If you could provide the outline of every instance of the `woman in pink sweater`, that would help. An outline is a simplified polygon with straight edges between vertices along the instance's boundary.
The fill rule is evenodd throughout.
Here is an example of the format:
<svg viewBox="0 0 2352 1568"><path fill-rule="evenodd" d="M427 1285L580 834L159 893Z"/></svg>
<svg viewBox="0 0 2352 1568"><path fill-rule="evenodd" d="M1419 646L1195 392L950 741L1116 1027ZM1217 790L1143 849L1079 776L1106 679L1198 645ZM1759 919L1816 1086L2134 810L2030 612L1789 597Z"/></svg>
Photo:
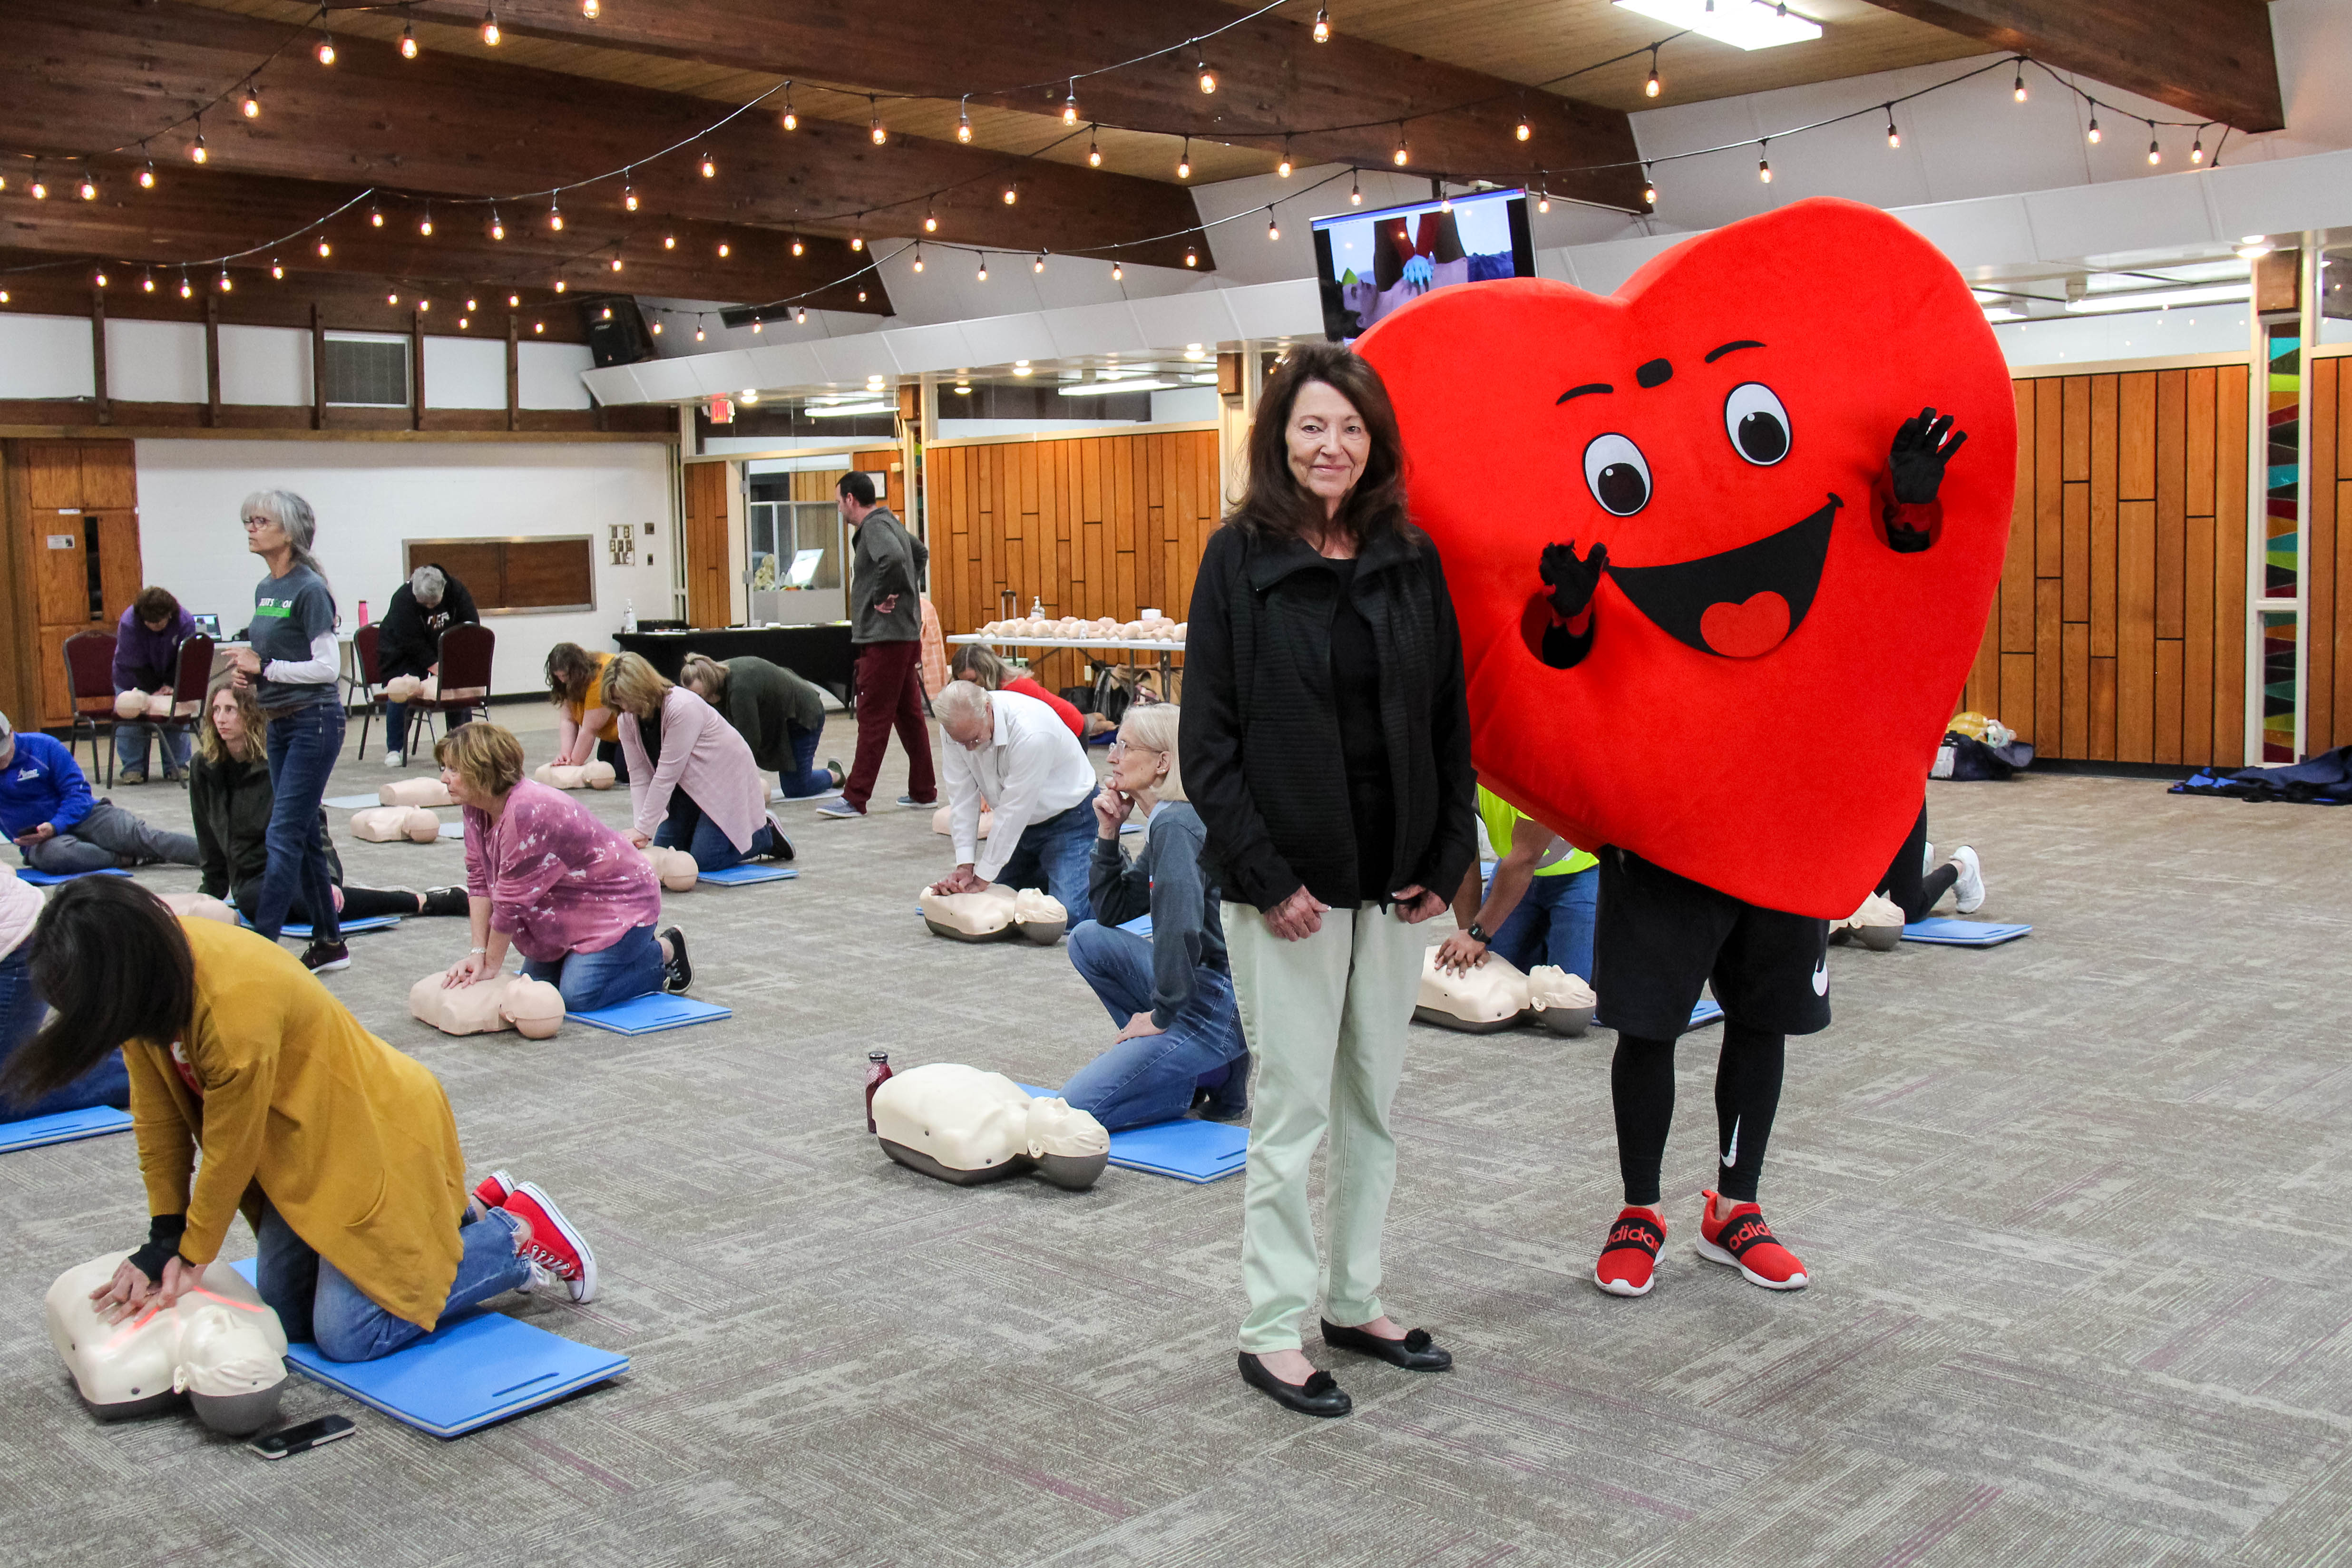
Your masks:
<svg viewBox="0 0 2352 1568"><path fill-rule="evenodd" d="M691 978L683 933L675 926L655 935L660 913L660 886L650 864L632 844L565 793L523 777L523 752L514 735L497 725L477 722L447 734L434 749L445 785L462 810L473 946L444 978L449 987L466 986L499 975L509 945L523 956L525 976L557 985L569 1012L592 1011L657 990L684 991Z"/></svg>
<svg viewBox="0 0 2352 1568"><path fill-rule="evenodd" d="M701 697L658 674L639 654L622 653L604 671L604 695L617 720L634 806L632 842L686 850L704 873L722 869L753 859L793 860L794 849L767 810L767 784L748 745L729 721Z"/></svg>

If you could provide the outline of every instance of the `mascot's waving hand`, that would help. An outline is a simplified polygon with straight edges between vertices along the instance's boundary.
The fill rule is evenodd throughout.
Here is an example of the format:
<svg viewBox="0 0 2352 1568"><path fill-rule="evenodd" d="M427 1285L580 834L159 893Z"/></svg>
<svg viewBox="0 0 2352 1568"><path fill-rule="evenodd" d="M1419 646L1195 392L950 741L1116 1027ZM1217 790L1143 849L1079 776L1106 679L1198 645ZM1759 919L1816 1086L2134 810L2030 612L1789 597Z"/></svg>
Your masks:
<svg viewBox="0 0 2352 1568"><path fill-rule="evenodd" d="M1844 916L1870 892L1916 815L1922 784L1979 645L2009 534L2016 441L2013 395L2001 353L1967 284L1937 250L1895 218L1857 204L1814 199L1685 242L1605 298L1548 280L1515 279L1444 288L1396 312L1358 345L1387 379L1412 460L1412 510L1443 554L1463 630L1475 758L1482 783L1602 860L1596 965L1601 1016L1621 1033L1612 1081L1627 1207L1611 1230L1595 1279L1615 1294L1644 1294L1664 1233L1657 1185L1673 1096L1672 1047L1708 981L1727 1017L1717 1089L1720 1193L1708 1193L1698 1250L1762 1285L1795 1289L1808 1278L1756 1207L1756 1176L1778 1101L1785 1038L1827 1026L1825 919Z"/></svg>

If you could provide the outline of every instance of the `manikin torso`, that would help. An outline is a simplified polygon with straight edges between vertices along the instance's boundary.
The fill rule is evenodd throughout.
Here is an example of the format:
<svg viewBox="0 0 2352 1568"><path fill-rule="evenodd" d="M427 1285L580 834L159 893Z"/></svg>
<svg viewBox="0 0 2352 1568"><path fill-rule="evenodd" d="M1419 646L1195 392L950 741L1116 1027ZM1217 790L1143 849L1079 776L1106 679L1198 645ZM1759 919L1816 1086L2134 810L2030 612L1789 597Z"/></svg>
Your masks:
<svg viewBox="0 0 2352 1568"><path fill-rule="evenodd" d="M1097 1120L1055 1096L1032 1097L1004 1075L960 1064L934 1063L911 1069L890 1078L873 1094L872 1112L877 1133L896 1159L946 1180L988 1179L1035 1166L1061 1186L1089 1186L1108 1155L1109 1135Z"/></svg>
<svg viewBox="0 0 2352 1568"><path fill-rule="evenodd" d="M111 1325L100 1320L89 1296L110 1280L127 1253L110 1253L64 1272L48 1290L44 1310L51 1343L66 1364L82 1397L102 1419L157 1412L188 1394L200 1417L215 1430L239 1435L258 1429L272 1418L286 1375L283 1359L288 1342L276 1314L226 1262L216 1262L205 1269L199 1285L169 1309L149 1308Z"/></svg>

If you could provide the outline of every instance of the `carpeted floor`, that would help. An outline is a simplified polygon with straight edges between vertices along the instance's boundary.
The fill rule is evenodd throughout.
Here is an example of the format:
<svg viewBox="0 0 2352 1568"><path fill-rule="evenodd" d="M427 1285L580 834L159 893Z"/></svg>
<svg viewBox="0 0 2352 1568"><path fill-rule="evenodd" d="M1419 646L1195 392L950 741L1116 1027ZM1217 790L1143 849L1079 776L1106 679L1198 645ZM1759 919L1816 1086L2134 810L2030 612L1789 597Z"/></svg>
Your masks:
<svg viewBox="0 0 2352 1568"><path fill-rule="evenodd" d="M1995 917L2034 922L2034 936L1995 951L1833 952L1833 1029L1797 1045L1765 1183L1768 1215L1816 1273L1804 1293L1768 1294L1692 1256L1698 1188L1712 1176L1711 1030L1688 1039L1666 1183L1673 1236L1650 1299L1603 1297L1589 1271L1618 1194L1605 1083L1612 1039L1416 1032L1397 1109L1402 1161L1389 1237L1389 1304L1455 1350L1456 1372L1423 1377L1314 1349L1358 1400L1350 1420L1302 1421L1244 1388L1234 1373L1240 1177L1202 1188L1116 1170L1082 1196L1028 1181L961 1191L890 1166L862 1129L864 1054L968 1061L1055 1084L1111 1033L1059 949L952 945L927 936L911 903L949 856L923 812L823 824L785 804L803 873L798 882L667 897L694 942L698 993L736 1009L728 1022L634 1040L569 1028L554 1041L442 1038L407 1018L406 987L463 953L461 923L426 920L353 940L354 967L329 981L371 1028L441 1075L472 1160L541 1182L593 1238L605 1286L592 1306L510 1301L517 1314L635 1359L618 1385L448 1444L298 1382L287 1411L352 1415L356 1439L271 1465L178 1417L104 1428L84 1414L40 1328L40 1299L57 1272L144 1232L133 1145L121 1136L0 1158L1 1563L289 1564L756 1564L2238 1563L2249 1568L2352 1562L2352 1241L2339 1204L2352 1176L2352 1085L2339 987L2352 924L2352 812L2181 800L2146 781L2032 779L1931 789L1932 838L1982 851ZM421 886L461 879L458 847L352 844L338 833L352 881ZM162 785L116 791L121 804L184 826L184 796ZM552 748L541 709L504 707L539 761ZM372 789L385 775L373 757L339 771L335 792ZM157 888L194 887L192 871L141 873ZM589 799L611 821L626 819L620 792Z"/></svg>

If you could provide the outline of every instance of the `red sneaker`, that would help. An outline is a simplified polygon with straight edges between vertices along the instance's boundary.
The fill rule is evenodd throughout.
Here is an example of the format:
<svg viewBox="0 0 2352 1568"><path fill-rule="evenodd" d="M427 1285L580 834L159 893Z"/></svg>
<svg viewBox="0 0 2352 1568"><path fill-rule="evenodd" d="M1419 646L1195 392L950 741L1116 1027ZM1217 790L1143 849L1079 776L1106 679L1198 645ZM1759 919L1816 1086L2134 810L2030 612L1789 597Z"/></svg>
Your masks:
<svg viewBox="0 0 2352 1568"><path fill-rule="evenodd" d="M1748 1282L1770 1290L1802 1290L1810 1279L1801 1260L1777 1240L1755 1202L1733 1203L1719 1214L1718 1207L1728 1201L1708 1189L1701 1222L1701 1236L1695 1249L1704 1259L1738 1269Z"/></svg>
<svg viewBox="0 0 2352 1568"><path fill-rule="evenodd" d="M572 1301L583 1303L593 1299L597 1290L596 1262L589 1244L535 1183L524 1182L511 1193L504 1207L508 1212L530 1222L532 1239L524 1244L520 1256L565 1282Z"/></svg>
<svg viewBox="0 0 2352 1568"><path fill-rule="evenodd" d="M1665 1241L1665 1225L1642 1207L1627 1207L1614 1222L1595 1269L1594 1279L1603 1291L1635 1298L1648 1293L1654 1283L1654 1262Z"/></svg>
<svg viewBox="0 0 2352 1568"><path fill-rule="evenodd" d="M486 1209L502 1208L517 1188L517 1184L507 1171L499 1169L489 1174L472 1189L471 1197Z"/></svg>

